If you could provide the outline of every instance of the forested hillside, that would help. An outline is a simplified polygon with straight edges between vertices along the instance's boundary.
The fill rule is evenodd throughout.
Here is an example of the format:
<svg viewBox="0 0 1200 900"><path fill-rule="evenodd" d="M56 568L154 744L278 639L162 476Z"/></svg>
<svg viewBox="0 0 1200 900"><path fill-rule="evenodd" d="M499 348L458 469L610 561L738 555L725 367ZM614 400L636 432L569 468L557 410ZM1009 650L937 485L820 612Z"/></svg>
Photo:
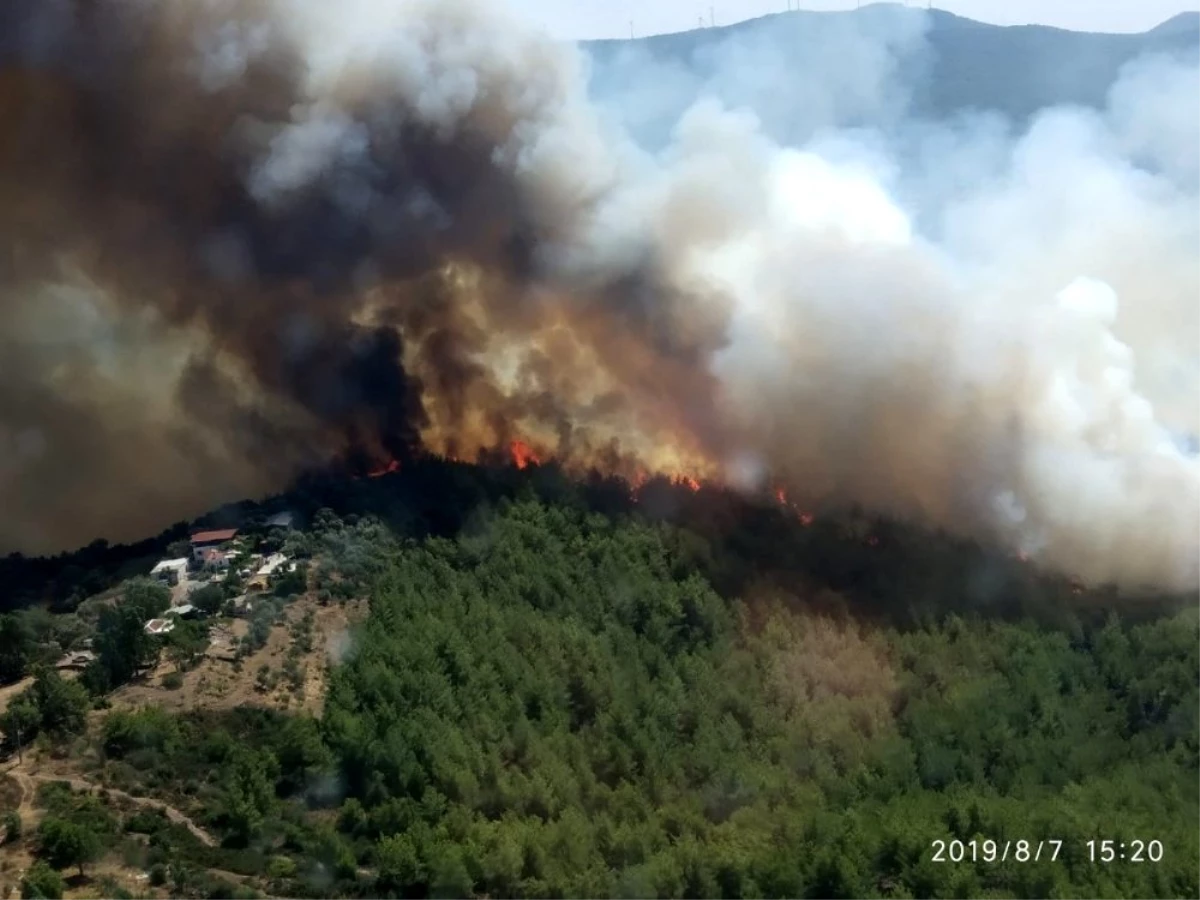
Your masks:
<svg viewBox="0 0 1200 900"><path fill-rule="evenodd" d="M998 28L904 2L824 14L794 11L727 28L568 48L497 2L0 0L0 562L0 899L442 897L1200 897L1200 321L1198 317L1200 15L1185 15L1143 34L1083 34L1042 27Z"/></svg>
<svg viewBox="0 0 1200 900"><path fill-rule="evenodd" d="M714 523L667 522L662 509L707 501L685 488L663 488L655 511L596 511L575 492L551 502L531 491L478 506L444 536L416 537L350 510L368 498L391 510L396 493L422 483L398 477L351 484L342 515L320 511L310 532L292 539L317 561L312 589L325 605L369 595L371 613L332 660L327 701L319 718L245 709L225 713L116 710L84 717L86 698L48 674L39 678L44 752L55 746L93 784L170 802L213 838L210 845L162 817L109 801L106 825L86 797L41 792L45 817L30 846L50 866L82 867L117 854L174 896L682 896L922 897L927 896L1193 896L1199 891L1197 611L1131 618L1121 606L1035 618L1018 608L954 609L952 596L904 598L867 579L879 542L841 537L843 567L803 579L741 577L735 541L717 542ZM1092 862L1088 840L1162 841L1160 862ZM1056 859L985 861L986 848L1020 840L1063 842ZM934 862L934 840L978 841L977 861ZM945 563L928 571L924 591L964 590ZM52 838L64 826L84 835L65 852Z"/></svg>
<svg viewBox="0 0 1200 900"><path fill-rule="evenodd" d="M725 605L703 580L677 564L654 529L522 503L468 537L401 552L377 585L371 622L334 682L325 725L351 791L367 809L357 833L374 840L385 885L404 893L625 896L976 896L996 890L1025 895L1187 894L1196 890L1196 620L1193 614L1128 631L1113 623L1077 640L1025 626L950 618L934 627L905 633L807 613L771 596ZM1058 863L957 866L930 863L932 839L1055 838L1067 843ZM1085 841L1115 829L1125 838L1161 833L1179 866L1102 869L1084 860Z"/></svg>

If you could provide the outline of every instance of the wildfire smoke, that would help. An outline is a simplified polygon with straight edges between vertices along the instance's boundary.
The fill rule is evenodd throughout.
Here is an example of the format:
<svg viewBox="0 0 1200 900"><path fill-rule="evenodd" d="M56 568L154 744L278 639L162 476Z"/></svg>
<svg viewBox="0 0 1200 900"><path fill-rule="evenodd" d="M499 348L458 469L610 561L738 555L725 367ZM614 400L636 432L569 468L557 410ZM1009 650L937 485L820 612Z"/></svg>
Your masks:
<svg viewBox="0 0 1200 900"><path fill-rule="evenodd" d="M979 186L951 203L916 177L898 181L875 147L852 137L782 146L753 117L702 97L676 125L669 148L649 153L588 96L583 59L479 0L143 0L9 0L0 16L0 420L0 542L29 551L137 534L216 501L275 487L307 466L342 454L373 475L428 451L462 459L507 448L518 467L549 459L638 479L652 473L754 489L777 482L808 511L852 505L1000 542L1048 567L1129 588L1195 588L1200 580L1200 463L1176 439L1197 432L1197 180L1190 151L1194 66L1159 60L1129 73L1103 113L1048 111L1012 144L964 127L932 132L929 169L971 172Z"/></svg>

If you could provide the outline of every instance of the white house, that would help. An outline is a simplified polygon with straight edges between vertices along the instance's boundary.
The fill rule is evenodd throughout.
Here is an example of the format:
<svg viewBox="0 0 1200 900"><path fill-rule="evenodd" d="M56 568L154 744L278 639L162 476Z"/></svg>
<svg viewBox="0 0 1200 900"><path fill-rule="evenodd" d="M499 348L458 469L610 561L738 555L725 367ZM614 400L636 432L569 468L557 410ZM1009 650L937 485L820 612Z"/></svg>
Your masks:
<svg viewBox="0 0 1200 900"><path fill-rule="evenodd" d="M256 576L269 576L289 560L283 553L272 553L264 562L255 573Z"/></svg>
<svg viewBox="0 0 1200 900"><path fill-rule="evenodd" d="M193 557L203 563L204 550L218 548L234 539L238 533L238 529L222 529L199 532L191 536L191 542Z"/></svg>
<svg viewBox="0 0 1200 900"><path fill-rule="evenodd" d="M169 585L174 585L185 579L189 561L187 557L163 560L156 564L151 571L151 576Z"/></svg>

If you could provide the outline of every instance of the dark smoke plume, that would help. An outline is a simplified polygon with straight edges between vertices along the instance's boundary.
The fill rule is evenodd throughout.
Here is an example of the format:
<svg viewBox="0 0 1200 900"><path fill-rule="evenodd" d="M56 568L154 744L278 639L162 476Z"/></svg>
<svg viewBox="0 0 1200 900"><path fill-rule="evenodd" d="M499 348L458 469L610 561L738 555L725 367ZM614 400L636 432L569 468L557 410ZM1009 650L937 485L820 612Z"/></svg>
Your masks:
<svg viewBox="0 0 1200 900"><path fill-rule="evenodd" d="M520 71L498 72L490 91L465 79L473 60L454 58L481 36L470 9L413 8L407 46L379 47L409 53L410 59L345 59L327 83L312 86L313 51L268 2L21 2L4 8L0 113L4 126L1 227L10 254L4 269L5 383L22 403L1 418L18 460L0 541L34 550L149 525L128 510L165 502L162 493L138 496L146 483L175 480L193 508L235 487L247 490L332 451L367 459L406 459L421 446L421 430L437 424L443 448L470 452L501 439L528 402L567 439L571 419L543 384L504 404L475 357L492 328L528 334L544 316L512 286L529 283L539 266L535 256L548 228L514 170L522 160L504 160L531 119L553 115L556 85L523 84ZM86 421L131 386L97 369L91 337L52 350L85 383L39 399L52 360L29 349L53 300L40 296L44 285L86 277L88 313L118 322L132 317L143 323L135 335L116 334L109 352L127 363L149 343L200 338L184 376L156 370L132 377L157 379L170 415L122 412L117 423ZM110 485L94 516L69 516L31 530L67 469ZM548 355L573 352L569 330L523 361L523 381L539 382L555 368ZM471 318L455 285L455 265L485 278L488 308ZM429 391L407 371L400 333L410 335L409 362L428 375ZM64 502L79 502L92 491L76 483ZM639 327L638 306L628 306L628 329ZM621 287L637 288L638 273L628 273ZM249 397L219 384L238 381ZM200 453L201 436L220 445ZM425 403L440 407L432 424Z"/></svg>
<svg viewBox="0 0 1200 900"><path fill-rule="evenodd" d="M361 469L428 451L469 457L519 438L574 465L693 474L751 486L771 478L814 507L852 504L999 541L1054 568L1132 588L1196 586L1200 468L1170 435L1195 430L1195 341L1161 324L1198 285L1189 132L1177 128L1181 103L1139 104L1140 96L1189 98L1192 68L1143 66L1121 84L1107 113L1049 112L1013 145L964 125L929 138L929 156L979 175L967 200L937 207L941 238L923 237L891 194L877 147L827 135L801 148L780 147L749 114L701 98L673 128L671 145L651 156L587 99L582 59L477 0L295 0L8 0L0 23L0 546L45 551L103 536L126 539L219 501L276 487L307 466L336 456ZM859 57L885 62L893 46L920 40L909 19L903 30ZM856 103L869 109L872 84L854 83ZM1054 227L1048 234L1018 240L1022 227ZM1136 168L1133 157L1160 160L1156 173Z"/></svg>

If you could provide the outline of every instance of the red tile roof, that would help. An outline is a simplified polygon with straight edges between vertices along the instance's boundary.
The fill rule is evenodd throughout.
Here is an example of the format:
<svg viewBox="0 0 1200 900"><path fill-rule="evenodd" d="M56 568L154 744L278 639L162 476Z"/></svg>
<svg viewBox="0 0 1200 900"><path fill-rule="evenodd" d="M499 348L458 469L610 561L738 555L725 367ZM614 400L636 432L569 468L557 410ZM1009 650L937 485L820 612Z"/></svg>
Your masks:
<svg viewBox="0 0 1200 900"><path fill-rule="evenodd" d="M233 539L239 531L236 529L225 529L200 532L191 536L191 540L192 544L213 543L227 541Z"/></svg>

